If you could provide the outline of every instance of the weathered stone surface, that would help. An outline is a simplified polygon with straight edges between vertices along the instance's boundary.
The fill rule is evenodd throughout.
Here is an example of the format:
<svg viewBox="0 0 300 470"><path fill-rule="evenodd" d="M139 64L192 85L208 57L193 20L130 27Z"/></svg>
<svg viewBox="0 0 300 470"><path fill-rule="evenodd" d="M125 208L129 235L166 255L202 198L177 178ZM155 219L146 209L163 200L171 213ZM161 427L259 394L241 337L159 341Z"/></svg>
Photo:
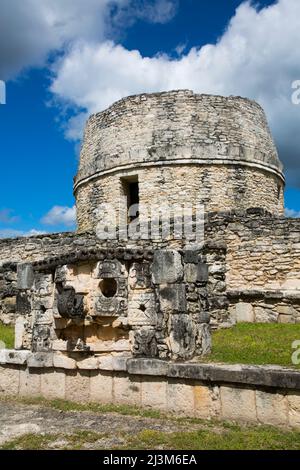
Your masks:
<svg viewBox="0 0 300 470"><path fill-rule="evenodd" d="M25 331L25 320L23 316L19 316L16 318L15 325L15 336L14 345L15 349L22 349L23 345L23 339Z"/></svg>
<svg viewBox="0 0 300 470"><path fill-rule="evenodd" d="M42 352L37 352L35 353L30 353L27 359L27 364L29 368L36 368L53 367L53 353L49 352L50 353Z"/></svg>
<svg viewBox="0 0 300 470"><path fill-rule="evenodd" d="M179 312L186 312L187 308L186 299L185 284L175 284L171 286L163 286L159 288L160 303L160 307L162 311Z"/></svg>
<svg viewBox="0 0 300 470"><path fill-rule="evenodd" d="M197 331L191 317L189 315L181 314L176 315L172 315L171 317L169 338L171 350L174 357L188 358L192 356L195 350L196 339Z"/></svg>
<svg viewBox="0 0 300 470"><path fill-rule="evenodd" d="M30 354L30 352L28 351L22 350L18 351L14 350L5 350L5 359L7 364L17 364L21 365L26 364L27 361Z"/></svg>
<svg viewBox="0 0 300 470"><path fill-rule="evenodd" d="M30 397L41 396L41 373L40 369L31 369L25 368L27 369L20 369L20 373L19 394L21 396Z"/></svg>
<svg viewBox="0 0 300 470"><path fill-rule="evenodd" d="M77 368L76 361L73 359L63 354L58 353L54 353L53 356L53 365L55 368L70 369L75 369Z"/></svg>
<svg viewBox="0 0 300 470"><path fill-rule="evenodd" d="M225 419L240 421L250 421L254 422L257 421L255 398L255 391L247 389L239 388L233 388L229 386L220 386L221 410L222 418Z"/></svg>
<svg viewBox="0 0 300 470"><path fill-rule="evenodd" d="M98 371L91 371L90 380L90 400L95 402L106 403L113 403L113 377L110 372Z"/></svg>
<svg viewBox="0 0 300 470"><path fill-rule="evenodd" d="M31 304L30 299L27 293L22 291L20 291L17 293L16 302L16 312L23 315L30 314L31 310Z"/></svg>
<svg viewBox="0 0 300 470"><path fill-rule="evenodd" d="M133 376L131 377L122 373L116 373L113 378L113 398L115 403L123 403L137 406L141 406L141 385L140 380L138 376Z"/></svg>
<svg viewBox="0 0 300 470"><path fill-rule="evenodd" d="M167 385L165 381L160 379L161 378L153 377L149 378L145 377L141 384L141 402L142 406L160 409L166 409L167 397L166 391L167 389Z"/></svg>
<svg viewBox="0 0 300 470"><path fill-rule="evenodd" d="M31 288L33 284L34 280L34 275L32 265L28 263L23 263L25 264L19 264L17 268L17 272L18 278L17 285L18 289L26 290Z"/></svg>
<svg viewBox="0 0 300 470"><path fill-rule="evenodd" d="M200 263L195 264L189 263L184 265L184 273L185 281L190 283L203 282L207 282L208 278L208 265L204 263Z"/></svg>
<svg viewBox="0 0 300 470"><path fill-rule="evenodd" d="M183 277L183 268L181 256L177 251L171 250L160 250L154 252L154 256L152 266L152 280L154 284L159 284L174 283L181 280Z"/></svg>
<svg viewBox="0 0 300 470"><path fill-rule="evenodd" d="M65 371L61 369L53 370L47 369L41 373L41 393L44 397L52 399L54 398L65 399L65 386L66 378Z"/></svg>
<svg viewBox="0 0 300 470"><path fill-rule="evenodd" d="M157 376L166 376L168 369L168 363L160 360L152 359L128 359L127 364L127 369L130 374L137 374Z"/></svg>
<svg viewBox="0 0 300 470"><path fill-rule="evenodd" d="M237 322L254 322L255 317L254 316L253 308L251 304L242 302L239 302L236 306L236 310L235 317Z"/></svg>
<svg viewBox="0 0 300 470"><path fill-rule="evenodd" d="M97 357L89 357L89 358L78 360L77 361L77 365L78 369L91 370L89 369L95 370L93 369L98 369L99 365L99 361Z"/></svg>
<svg viewBox="0 0 300 470"><path fill-rule="evenodd" d="M90 376L91 372L88 370L67 370L65 376L65 399L76 402L88 402L90 399Z"/></svg>
<svg viewBox="0 0 300 470"><path fill-rule="evenodd" d="M11 365L2 365L0 368L0 391L1 395L6 396L17 396L19 389L20 371L18 366L9 364Z"/></svg>
<svg viewBox="0 0 300 470"><path fill-rule="evenodd" d="M155 301L154 293L144 292L139 293L135 293L131 295L129 300L128 307L128 324L136 326L143 325L156 326L157 320L157 315Z"/></svg>
<svg viewBox="0 0 300 470"><path fill-rule="evenodd" d="M288 424L293 427L298 428L300 427L300 392L294 392L288 392L286 396L288 408Z"/></svg>
<svg viewBox="0 0 300 470"><path fill-rule="evenodd" d="M281 425L288 424L288 403L286 397L283 395L275 393L267 393L263 391L256 390L256 401L257 417L259 422L266 424L275 425Z"/></svg>
<svg viewBox="0 0 300 470"><path fill-rule="evenodd" d="M204 382L200 383L196 382L193 387L194 401L194 412L196 417L203 419L210 419L215 417L220 416L221 409L220 394L219 387L215 386L207 386Z"/></svg>
<svg viewBox="0 0 300 470"><path fill-rule="evenodd" d="M187 414L193 416L195 411L194 392L193 385L186 382L182 380L177 380L169 379L168 382L166 394L167 396L167 410L174 413Z"/></svg>

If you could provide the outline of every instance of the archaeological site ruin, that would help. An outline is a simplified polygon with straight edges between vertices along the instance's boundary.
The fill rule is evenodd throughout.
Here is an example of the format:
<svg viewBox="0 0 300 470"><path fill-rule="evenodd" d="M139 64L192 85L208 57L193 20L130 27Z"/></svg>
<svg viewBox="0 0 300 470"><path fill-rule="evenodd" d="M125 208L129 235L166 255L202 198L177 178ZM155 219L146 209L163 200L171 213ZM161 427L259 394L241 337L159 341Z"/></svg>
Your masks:
<svg viewBox="0 0 300 470"><path fill-rule="evenodd" d="M210 364L198 360L212 349L211 330L219 328L229 328L238 322L300 323L300 220L284 217L284 173L263 110L258 104L246 98L199 95L187 90L168 92L138 95L122 99L107 109L90 117L85 128L78 172L74 180L78 227L76 232L70 232L0 240L0 320L5 324L15 324L15 349L0 349L0 391L9 395L36 396L82 401L125 403L151 407L203 418L216 417L265 423L300 426L300 375L298 371L277 366L254 366Z"/></svg>

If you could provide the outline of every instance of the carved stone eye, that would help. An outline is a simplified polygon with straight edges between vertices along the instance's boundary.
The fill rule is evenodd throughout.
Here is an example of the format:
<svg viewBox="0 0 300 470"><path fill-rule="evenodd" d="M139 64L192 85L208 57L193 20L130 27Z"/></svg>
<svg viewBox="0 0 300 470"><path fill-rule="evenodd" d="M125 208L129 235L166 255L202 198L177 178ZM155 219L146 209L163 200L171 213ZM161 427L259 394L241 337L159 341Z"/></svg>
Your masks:
<svg viewBox="0 0 300 470"><path fill-rule="evenodd" d="M106 297L109 298L114 297L117 292L118 285L117 284L116 280L113 278L105 278L100 281L99 286L100 289L102 294Z"/></svg>

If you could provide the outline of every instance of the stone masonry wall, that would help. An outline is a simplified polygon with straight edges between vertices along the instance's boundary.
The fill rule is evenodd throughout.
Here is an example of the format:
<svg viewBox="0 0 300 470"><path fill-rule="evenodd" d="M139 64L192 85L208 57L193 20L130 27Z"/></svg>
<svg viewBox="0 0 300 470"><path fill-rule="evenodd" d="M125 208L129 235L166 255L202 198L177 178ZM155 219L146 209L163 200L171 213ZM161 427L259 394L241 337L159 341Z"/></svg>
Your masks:
<svg viewBox="0 0 300 470"><path fill-rule="evenodd" d="M49 399L65 399L75 402L87 402L124 404L160 410L178 415L208 419L220 419L238 422L250 422L259 424L300 428L300 375L298 371L269 366L220 365L187 363L168 363L164 361L111 357L109 361L100 360L92 364L85 360L79 361L56 354L9 350L0 352L0 393L7 396L34 397L43 397Z"/></svg>
<svg viewBox="0 0 300 470"><path fill-rule="evenodd" d="M118 215L120 199L124 194L122 183L122 178L127 178L133 175L138 176L139 186L140 212L141 217L147 218L146 211L143 211L143 206L161 208L164 203L172 207L177 204L196 205L204 205L205 211L222 211L234 210L237 206L242 210L252 207L261 207L270 212L277 214L283 212L283 191L282 184L275 175L262 170L226 165L189 165L185 166L179 165L166 166L162 165L157 167L137 168L133 171L122 171L106 176L102 176L79 187L76 194L77 204L77 211L78 231L82 232L95 230L99 216L98 212L100 204L110 204Z"/></svg>
<svg viewBox="0 0 300 470"><path fill-rule="evenodd" d="M207 237L225 243L227 248L226 257L226 293L230 303L230 317L234 321L279 322L288 323L300 322L300 219L290 219L283 217L275 217L260 210L249 210L246 215L237 211L226 214L214 214L209 218L210 222L207 226Z"/></svg>
<svg viewBox="0 0 300 470"><path fill-rule="evenodd" d="M241 209L252 207L261 207L275 214L283 213L283 192L284 180L281 164L262 108L254 102L243 98L199 95L187 90L177 91L128 97L119 101L106 110L91 116L86 126L78 173L74 180L74 192L77 202L78 229L82 232L93 228L94 210L101 203L111 203L116 206L122 193L121 179L138 174L140 189L140 202L146 204L151 203L160 206L161 202L194 204L199 203L206 204L206 211Z"/></svg>
<svg viewBox="0 0 300 470"><path fill-rule="evenodd" d="M212 244L212 248L206 258L213 277L209 277L209 284L212 297L219 296L218 303L213 298L216 307L211 309L212 325L243 320L263 322L265 321L300 322L300 220L272 216L261 209L242 212L234 211L230 213L214 213L208 215L205 230L205 241ZM35 261L68 253L74 253L97 246L106 247L116 247L119 243L98 241L92 234L77 235L73 233L67 233L9 240L0 240L0 313L2 321L9 322L14 317L16 288L16 262ZM183 241L167 239L164 243L150 244L150 247L182 249ZM215 249L219 245L223 247L222 255ZM146 242L140 242L140 247L145 247ZM219 256L226 257L219 262Z"/></svg>
<svg viewBox="0 0 300 470"><path fill-rule="evenodd" d="M75 184L98 171L105 171L127 165L136 166L140 163L159 162L159 160L171 161L179 158L187 162L191 159L202 160L206 158L210 160L220 159L260 163L268 168L274 168L280 173L282 169L273 140L271 136L263 109L256 102L240 97L227 97L195 94L187 89L168 92L131 96L120 100L104 111L93 115L89 118L85 131L79 169Z"/></svg>

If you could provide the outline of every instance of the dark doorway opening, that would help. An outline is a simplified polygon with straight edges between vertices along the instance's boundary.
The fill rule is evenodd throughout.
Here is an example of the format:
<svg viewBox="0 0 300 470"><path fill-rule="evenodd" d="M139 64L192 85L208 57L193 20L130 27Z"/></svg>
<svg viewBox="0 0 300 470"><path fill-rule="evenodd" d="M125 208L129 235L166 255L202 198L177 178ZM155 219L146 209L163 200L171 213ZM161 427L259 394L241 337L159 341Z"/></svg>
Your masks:
<svg viewBox="0 0 300 470"><path fill-rule="evenodd" d="M131 221L139 217L139 213L137 205L139 204L139 185L137 176L133 176L131 177L122 179L122 183L124 195L127 197L128 220Z"/></svg>

